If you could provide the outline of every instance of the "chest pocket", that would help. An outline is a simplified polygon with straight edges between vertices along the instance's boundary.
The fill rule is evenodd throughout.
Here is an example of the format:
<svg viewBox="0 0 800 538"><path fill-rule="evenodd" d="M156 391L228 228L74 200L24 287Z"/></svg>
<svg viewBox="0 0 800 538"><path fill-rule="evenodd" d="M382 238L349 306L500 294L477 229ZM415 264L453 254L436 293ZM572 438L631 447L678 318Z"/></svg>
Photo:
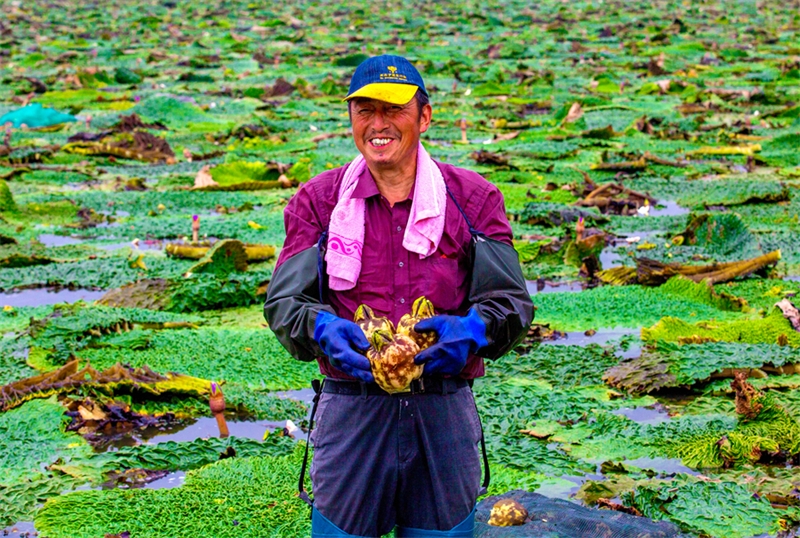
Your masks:
<svg viewBox="0 0 800 538"><path fill-rule="evenodd" d="M469 281L468 276L468 261L461 253L459 247L449 249L447 244L443 241L438 251L428 258L422 259L417 258L412 265L411 295L413 299L424 296L432 302L437 312L443 312L454 313L460 309L462 301L468 294Z"/></svg>

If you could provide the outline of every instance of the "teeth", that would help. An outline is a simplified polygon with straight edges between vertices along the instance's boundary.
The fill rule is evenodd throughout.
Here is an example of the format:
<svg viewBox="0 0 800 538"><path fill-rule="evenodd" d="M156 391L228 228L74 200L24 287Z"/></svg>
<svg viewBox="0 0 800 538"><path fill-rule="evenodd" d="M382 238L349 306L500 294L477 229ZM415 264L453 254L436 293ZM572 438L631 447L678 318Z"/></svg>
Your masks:
<svg viewBox="0 0 800 538"><path fill-rule="evenodd" d="M385 139L379 139L375 138L377 139L372 139L372 144L376 146L383 146L387 144L392 140L387 138Z"/></svg>

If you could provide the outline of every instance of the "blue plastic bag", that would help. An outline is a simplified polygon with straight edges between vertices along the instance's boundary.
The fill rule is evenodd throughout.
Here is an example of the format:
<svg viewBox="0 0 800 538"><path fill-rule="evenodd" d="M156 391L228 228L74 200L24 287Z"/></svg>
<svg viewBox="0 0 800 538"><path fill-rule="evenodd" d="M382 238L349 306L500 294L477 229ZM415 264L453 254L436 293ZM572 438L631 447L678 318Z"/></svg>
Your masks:
<svg viewBox="0 0 800 538"><path fill-rule="evenodd" d="M47 127L68 122L75 122L79 120L70 114L63 113L53 109L45 108L40 103L34 103L3 115L0 119L0 127L5 126L9 121L15 129L20 127L24 124L29 128L38 128Z"/></svg>

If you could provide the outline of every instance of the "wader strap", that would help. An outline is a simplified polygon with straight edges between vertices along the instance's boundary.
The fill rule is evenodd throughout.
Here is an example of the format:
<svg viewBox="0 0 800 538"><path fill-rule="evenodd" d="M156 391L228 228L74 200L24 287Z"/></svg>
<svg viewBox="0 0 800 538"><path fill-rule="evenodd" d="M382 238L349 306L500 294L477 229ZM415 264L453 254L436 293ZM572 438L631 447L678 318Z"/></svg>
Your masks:
<svg viewBox="0 0 800 538"><path fill-rule="evenodd" d="M318 285L319 299L322 304L324 301L324 257L323 250L326 244L328 232L327 226L320 236L317 244L318 254L317 266L318 276Z"/></svg>
<svg viewBox="0 0 800 538"><path fill-rule="evenodd" d="M465 212L456 199L454 195L447 185L445 183L446 190L452 200L464 219L468 226L470 234L473 236L479 235L483 235L482 233L474 228L471 223Z"/></svg>
<svg viewBox="0 0 800 538"><path fill-rule="evenodd" d="M298 497L313 508L313 501L305 490L304 485L305 475L307 466L310 442L310 437L313 429L314 419L316 413L319 400L321 395L324 382L317 379L312 379L312 387L315 393L312 409L309 421L308 436L300 472L298 488ZM485 448L484 453L485 456Z"/></svg>
<svg viewBox="0 0 800 538"><path fill-rule="evenodd" d="M488 492L488 488L490 484L490 471L488 458L484 435L482 423L480 420L480 415L478 415L481 428L481 447L484 469L484 477L482 485L478 495L479 497L486 494Z"/></svg>
<svg viewBox="0 0 800 538"><path fill-rule="evenodd" d="M479 422L481 429L481 447L484 469L484 476L482 485L479 492L479 496L486 494L490 483L490 470L483 428L479 413L476 405L476 413L478 414ZM484 235L479 231L474 229L466 214L447 185L445 184L447 192L469 227L470 234L477 241L479 236Z"/></svg>

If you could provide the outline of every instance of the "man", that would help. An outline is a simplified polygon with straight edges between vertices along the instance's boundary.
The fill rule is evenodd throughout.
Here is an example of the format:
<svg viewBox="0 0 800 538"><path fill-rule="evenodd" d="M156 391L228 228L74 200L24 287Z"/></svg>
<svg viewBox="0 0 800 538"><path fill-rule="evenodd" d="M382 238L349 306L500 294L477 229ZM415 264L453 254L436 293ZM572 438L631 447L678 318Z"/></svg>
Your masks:
<svg viewBox="0 0 800 538"><path fill-rule="evenodd" d="M483 357L497 358L511 348L525 333L534 313L515 252L502 196L497 188L473 172L431 160L419 141L431 122L432 111L421 75L402 57L385 55L368 59L355 70L347 97L354 141L360 155L348 166L324 172L301 187L285 209L286 240L276 265L264 309L272 330L291 354L301 360L318 360L325 378L312 435L314 454L311 471L314 496L312 536L382 536L397 526L397 536L472 536L481 472L478 444L483 434L471 390L472 380L484 374ZM424 366L423 378L412 383L408 393L388 394L376 385L364 353L370 345L360 328L351 321L358 306L364 303L396 324L421 295L432 301L437 316L416 324L415 330L436 332L438 341L413 359Z"/></svg>

